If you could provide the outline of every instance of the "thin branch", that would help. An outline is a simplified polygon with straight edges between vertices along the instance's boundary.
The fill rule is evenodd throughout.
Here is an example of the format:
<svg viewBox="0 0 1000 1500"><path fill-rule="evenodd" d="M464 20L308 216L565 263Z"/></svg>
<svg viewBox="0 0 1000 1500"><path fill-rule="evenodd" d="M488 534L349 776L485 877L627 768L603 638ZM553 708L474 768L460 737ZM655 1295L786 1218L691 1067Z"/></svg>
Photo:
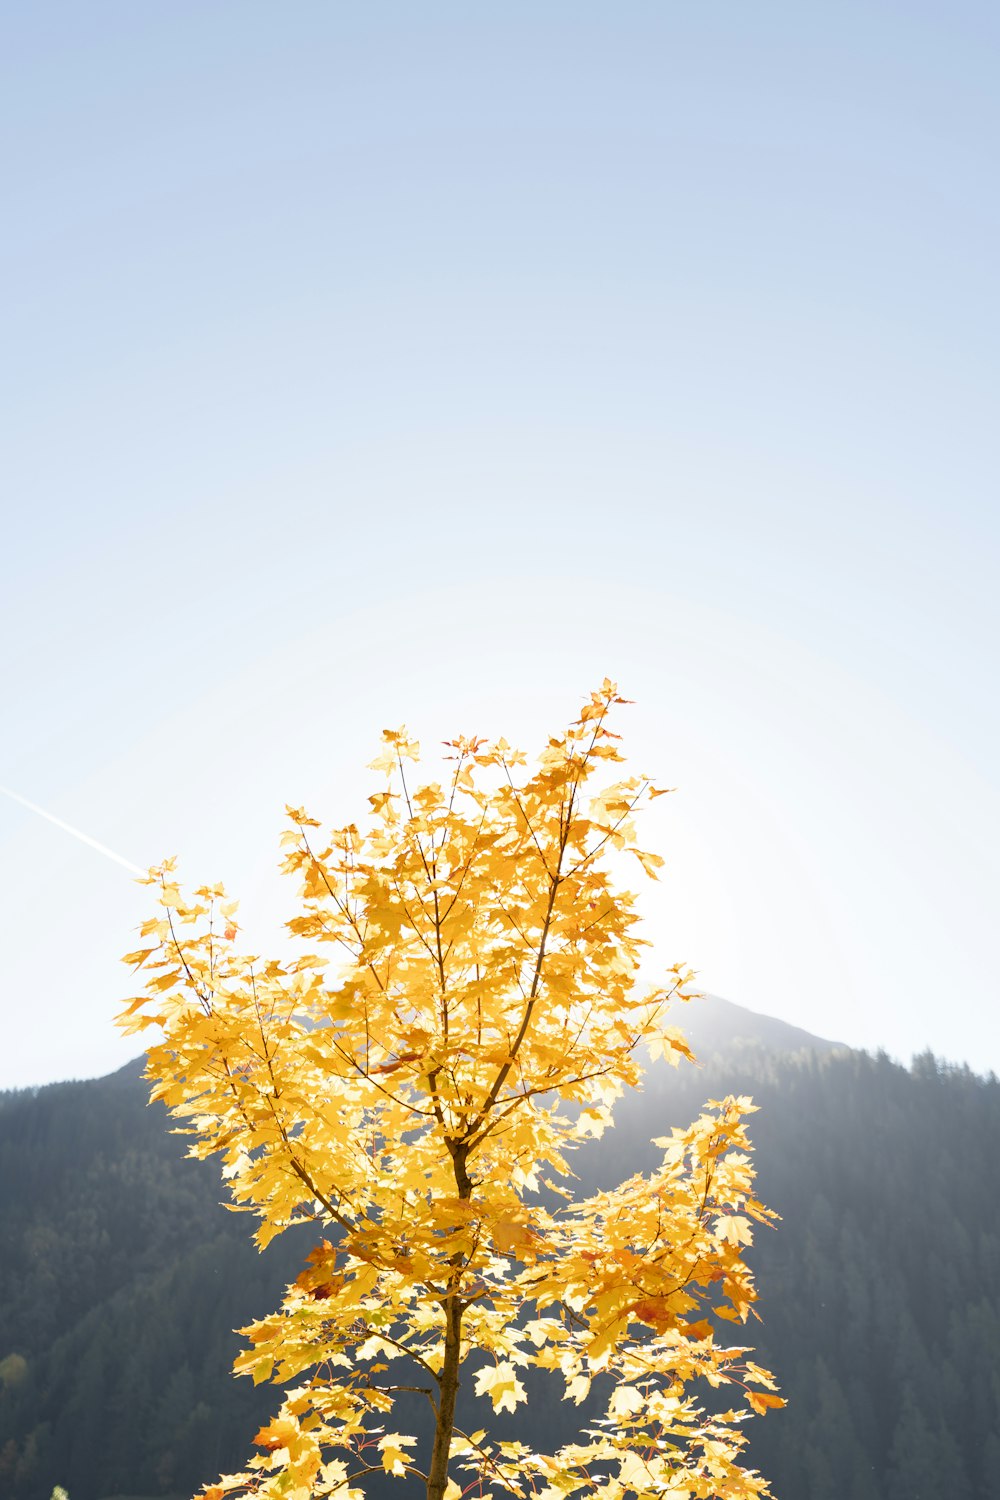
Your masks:
<svg viewBox="0 0 1000 1500"><path fill-rule="evenodd" d="M586 866L614 835L624 822L629 818L651 783L644 781L640 789L616 822L608 828L603 838L575 865L567 873L567 878L577 873Z"/></svg>

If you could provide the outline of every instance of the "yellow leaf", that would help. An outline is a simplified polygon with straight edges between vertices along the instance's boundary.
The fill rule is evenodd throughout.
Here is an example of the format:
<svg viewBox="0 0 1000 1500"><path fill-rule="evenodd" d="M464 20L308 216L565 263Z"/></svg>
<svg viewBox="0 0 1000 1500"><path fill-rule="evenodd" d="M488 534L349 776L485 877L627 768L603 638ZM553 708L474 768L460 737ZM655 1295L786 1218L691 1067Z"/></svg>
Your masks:
<svg viewBox="0 0 1000 1500"><path fill-rule="evenodd" d="M618 1419L636 1415L644 1410L646 1402L641 1392L633 1387L619 1385L612 1394L608 1407L608 1416Z"/></svg>
<svg viewBox="0 0 1000 1500"><path fill-rule="evenodd" d="M751 1225L748 1219L738 1215L732 1215L716 1219L716 1231L719 1238L735 1245L751 1243L753 1238Z"/></svg>
<svg viewBox="0 0 1000 1500"><path fill-rule="evenodd" d="M507 1361L501 1361L496 1367L488 1368L477 1373L475 1380L475 1390L477 1395L489 1395L495 1413L504 1410L513 1412L519 1402L526 1400L526 1390L517 1377L513 1366Z"/></svg>
<svg viewBox="0 0 1000 1500"><path fill-rule="evenodd" d="M755 1391L747 1391L747 1399L754 1411L761 1415L765 1414L768 1409L784 1407L787 1403L784 1399L779 1396Z"/></svg>
<svg viewBox="0 0 1000 1500"><path fill-rule="evenodd" d="M416 1438L392 1432L380 1439L377 1445L381 1451L382 1466L385 1472L399 1476L406 1475L409 1460L404 1448L416 1444Z"/></svg>

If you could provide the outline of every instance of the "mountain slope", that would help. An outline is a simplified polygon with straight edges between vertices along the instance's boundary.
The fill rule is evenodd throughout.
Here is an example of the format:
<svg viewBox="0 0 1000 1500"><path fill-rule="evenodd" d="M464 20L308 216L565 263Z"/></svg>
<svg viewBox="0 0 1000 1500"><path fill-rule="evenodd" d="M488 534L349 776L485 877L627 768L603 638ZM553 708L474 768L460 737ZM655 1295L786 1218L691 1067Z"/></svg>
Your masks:
<svg viewBox="0 0 1000 1500"><path fill-rule="evenodd" d="M0 1496L47 1500L55 1483L62 1483L76 1500L120 1492L153 1495L193 1487L243 1456L256 1421L267 1417L272 1395L233 1380L229 1370L240 1343L231 1330L269 1309L298 1268L303 1246L277 1243L268 1257L259 1257L249 1242L250 1221L221 1207L218 1169L189 1161L161 1106L148 1107L137 1063L105 1079L0 1095L0 1441Z"/></svg>
<svg viewBox="0 0 1000 1500"><path fill-rule="evenodd" d="M1000 1152L1000 1084L924 1057L909 1071L715 999L688 1005L677 1015L704 1062L652 1071L645 1090L621 1100L614 1129L574 1162L583 1189L614 1182L652 1163L651 1137L692 1119L706 1098L749 1092L761 1107L752 1122L761 1196L783 1216L776 1233L761 1233L753 1250L764 1321L746 1334L780 1379L790 1407L752 1425L752 1452L780 1500L1000 1500L1000 1204L995 1163ZM232 1379L228 1368L240 1342L230 1331L270 1308L301 1265L309 1241L282 1236L260 1257L249 1244L251 1220L223 1210L216 1167L187 1160L160 1107L147 1108L137 1063L106 1079L0 1096L0 1493L11 1500L46 1500L57 1481L76 1499L187 1493L245 1457L254 1430L276 1404L276 1392ZM510 1419L522 1435L546 1445L552 1422L581 1417L553 1394Z"/></svg>
<svg viewBox="0 0 1000 1500"><path fill-rule="evenodd" d="M599 1178L610 1181L629 1159L639 1170L654 1159L646 1140L653 1119L688 1119L703 1097L750 1093L761 1111L751 1120L760 1195L783 1218L775 1233L760 1233L749 1257L757 1270L763 1322L748 1333L762 1363L775 1371L790 1406L755 1424L750 1441L756 1461L784 1500L908 1500L941 1495L953 1500L1000 1500L1000 1198L996 1163L1000 1152L1000 1084L924 1057L908 1071L886 1057L826 1048L783 1054L744 1044L694 1070L652 1079L649 1093L624 1100Z"/></svg>
<svg viewBox="0 0 1000 1500"><path fill-rule="evenodd" d="M714 995L705 994L676 1008L670 1019L682 1028L700 1061L705 1062L716 1056L730 1056L748 1046L761 1048L776 1053L814 1052L819 1054L846 1049L843 1044L818 1037L807 1031L782 1020L759 1013Z"/></svg>

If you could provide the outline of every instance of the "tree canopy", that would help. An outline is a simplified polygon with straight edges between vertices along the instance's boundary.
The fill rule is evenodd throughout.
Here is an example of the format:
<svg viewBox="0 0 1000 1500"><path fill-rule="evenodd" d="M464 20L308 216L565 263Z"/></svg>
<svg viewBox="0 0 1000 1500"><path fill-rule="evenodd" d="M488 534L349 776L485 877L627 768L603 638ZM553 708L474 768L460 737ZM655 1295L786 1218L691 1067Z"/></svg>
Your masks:
<svg viewBox="0 0 1000 1500"><path fill-rule="evenodd" d="M161 907L141 928L147 945L127 957L147 979L120 1019L126 1030L158 1029L146 1061L154 1092L183 1123L198 1158L220 1153L234 1205L259 1217L258 1245L306 1220L329 1230L274 1314L251 1325L236 1370L287 1387L278 1413L256 1436L257 1456L203 1491L212 1500L233 1492L300 1500L315 1495L362 1496L368 1473L422 1479L431 1500L498 1491L520 1496L750 1497L769 1493L762 1477L741 1465L745 1417L782 1403L770 1375L739 1348L720 1343L716 1318L745 1323L756 1294L743 1254L753 1223L773 1217L753 1195L744 1096L712 1102L694 1124L659 1139L660 1164L608 1191L572 1197L572 1151L607 1127L615 1100L641 1080L643 1053L679 1060L689 1049L666 1018L670 1002L689 993L690 973L677 966L656 986L640 985L637 897L622 884L628 855L650 877L663 862L636 843L635 815L661 788L615 769L623 757L608 717L623 700L607 680L565 732L550 739L534 768L504 741L450 740L447 779L411 787L406 771L419 749L403 730L385 732L370 820L324 834L304 809L290 809L284 868L300 882L300 908L287 927L308 949L293 959L263 959L240 951L236 906L217 885L182 894L172 860L149 872ZM455 1424L458 1383L471 1372L474 1391L499 1414L525 1401L528 1371L549 1372L579 1404L600 1384L602 1412L575 1440L547 1454ZM428 1454L392 1421L398 1402L416 1392L432 1405L435 1434ZM706 1411L698 1382L725 1393Z"/></svg>

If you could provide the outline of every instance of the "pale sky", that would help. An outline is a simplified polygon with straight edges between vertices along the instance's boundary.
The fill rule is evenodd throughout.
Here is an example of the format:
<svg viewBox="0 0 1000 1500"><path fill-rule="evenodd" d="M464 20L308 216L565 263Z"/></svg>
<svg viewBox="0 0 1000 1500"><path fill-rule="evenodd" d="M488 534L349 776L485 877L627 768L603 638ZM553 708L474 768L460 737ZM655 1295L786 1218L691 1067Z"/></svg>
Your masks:
<svg viewBox="0 0 1000 1500"><path fill-rule="evenodd" d="M0 782L140 866L175 852L190 883L224 878L262 941L291 913L293 893L273 875L286 800L335 823L360 815L381 727L406 722L429 747L457 732L501 733L532 751L606 674L637 702L620 725L639 765L679 791L656 805L647 840L669 863L646 899L656 963L690 962L706 989L839 1040L908 1058L923 1049L1000 1072L996 931L1000 866L997 299L1000 10L984 3L521 3L101 3L37 2L0 20L0 129L3 141L3 701ZM0 798L0 1087L108 1072L136 1053L110 1020L131 985L119 961L150 902L122 867L10 799Z"/></svg>

